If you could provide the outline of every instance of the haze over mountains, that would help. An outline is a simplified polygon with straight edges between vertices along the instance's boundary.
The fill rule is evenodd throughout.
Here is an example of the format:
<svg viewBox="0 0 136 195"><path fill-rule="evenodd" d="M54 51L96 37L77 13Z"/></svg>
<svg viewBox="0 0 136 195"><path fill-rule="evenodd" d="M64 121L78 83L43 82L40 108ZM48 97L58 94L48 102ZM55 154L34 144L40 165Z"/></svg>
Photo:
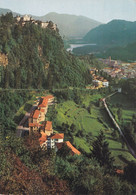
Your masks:
<svg viewBox="0 0 136 195"><path fill-rule="evenodd" d="M53 12L41 17L38 17L32 16L36 19L40 19L38 20L45 21L50 20L57 24L61 35L65 35L67 37L77 37L81 38L82 37L90 30L100 25L101 23L97 21L91 19L83 16L78 16L66 14L61 14L55 13Z"/></svg>
<svg viewBox="0 0 136 195"><path fill-rule="evenodd" d="M59 29L61 36L67 38L81 38L86 35L87 32L92 29L100 25L101 23L92 19L82 16L71 15L67 14L60 14L53 12L43 16L32 16L34 19L44 21L42 22L50 21L50 20L55 23L56 23ZM15 13L8 9L2 9L1 7L0 12L0 16L1 14L5 14L8 12L12 12L14 16L18 15L18 13Z"/></svg>

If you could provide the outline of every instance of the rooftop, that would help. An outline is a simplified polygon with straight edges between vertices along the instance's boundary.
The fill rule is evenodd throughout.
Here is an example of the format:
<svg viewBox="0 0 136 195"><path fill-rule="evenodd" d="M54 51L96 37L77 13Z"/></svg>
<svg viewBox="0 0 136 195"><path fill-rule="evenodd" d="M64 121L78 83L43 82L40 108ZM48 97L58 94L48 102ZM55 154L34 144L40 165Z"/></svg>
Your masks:
<svg viewBox="0 0 136 195"><path fill-rule="evenodd" d="M48 95L43 98L45 99L53 99L55 97L52 95Z"/></svg>
<svg viewBox="0 0 136 195"><path fill-rule="evenodd" d="M39 115L40 115L40 111L39 110L35 110L33 117L34 119L38 119Z"/></svg>
<svg viewBox="0 0 136 195"><path fill-rule="evenodd" d="M45 126L45 130L50 131L52 130L52 122L51 121L47 121Z"/></svg>
<svg viewBox="0 0 136 195"><path fill-rule="evenodd" d="M62 134L56 134L51 137L51 139L64 139L64 133L60 133Z"/></svg>
<svg viewBox="0 0 136 195"><path fill-rule="evenodd" d="M44 143L47 139L47 135L45 133L41 132L41 137L39 139L40 145Z"/></svg>
<svg viewBox="0 0 136 195"><path fill-rule="evenodd" d="M74 154L80 155L81 154L80 151L79 151L68 141L65 142L67 146L71 149Z"/></svg>
<svg viewBox="0 0 136 195"><path fill-rule="evenodd" d="M37 123L29 123L29 127L39 127L39 124Z"/></svg>
<svg viewBox="0 0 136 195"><path fill-rule="evenodd" d="M42 103L39 103L38 107L46 107L48 104L48 99L43 98Z"/></svg>

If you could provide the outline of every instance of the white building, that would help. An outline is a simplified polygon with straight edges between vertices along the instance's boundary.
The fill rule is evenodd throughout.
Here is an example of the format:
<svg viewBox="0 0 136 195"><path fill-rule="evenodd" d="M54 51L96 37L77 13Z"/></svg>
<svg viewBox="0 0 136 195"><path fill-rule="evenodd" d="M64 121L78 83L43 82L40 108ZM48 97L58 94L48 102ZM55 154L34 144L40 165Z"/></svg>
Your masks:
<svg viewBox="0 0 136 195"><path fill-rule="evenodd" d="M54 146L58 143L63 143L64 139L64 134L63 133L61 134L56 134L50 137L48 136L44 133L43 133L41 138L39 139L41 147L44 148L42 147L47 147L47 149L52 149L56 147Z"/></svg>
<svg viewBox="0 0 136 195"><path fill-rule="evenodd" d="M102 82L104 87L109 87L109 82L106 80L105 80Z"/></svg>
<svg viewBox="0 0 136 195"><path fill-rule="evenodd" d="M47 27L49 23L47 22L42 22L41 25L42 28L46 28Z"/></svg>

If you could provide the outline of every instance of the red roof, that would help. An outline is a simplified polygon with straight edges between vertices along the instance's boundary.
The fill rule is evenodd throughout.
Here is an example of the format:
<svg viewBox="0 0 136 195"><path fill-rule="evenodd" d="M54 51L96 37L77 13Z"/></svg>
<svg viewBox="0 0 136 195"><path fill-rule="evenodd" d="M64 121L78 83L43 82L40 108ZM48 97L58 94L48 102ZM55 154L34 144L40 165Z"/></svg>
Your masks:
<svg viewBox="0 0 136 195"><path fill-rule="evenodd" d="M47 135L46 134L42 132L41 134L43 135L39 138L40 145L42 145L47 139Z"/></svg>
<svg viewBox="0 0 136 195"><path fill-rule="evenodd" d="M45 99L45 98L41 101L43 102L39 104L38 107L46 107L48 104L48 99Z"/></svg>
<svg viewBox="0 0 136 195"><path fill-rule="evenodd" d="M45 130L50 131L52 130L52 122L51 121L47 121L45 126Z"/></svg>
<svg viewBox="0 0 136 195"><path fill-rule="evenodd" d="M37 123L29 123L29 127L38 127L40 125Z"/></svg>
<svg viewBox="0 0 136 195"><path fill-rule="evenodd" d="M68 147L72 150L73 154L81 155L79 154L81 154L80 151L79 151L68 141L65 142Z"/></svg>
<svg viewBox="0 0 136 195"><path fill-rule="evenodd" d="M124 171L119 169L117 169L116 172L118 174L124 174Z"/></svg>
<svg viewBox="0 0 136 195"><path fill-rule="evenodd" d="M39 115L40 115L40 111L39 110L35 110L33 117L34 119L38 119Z"/></svg>
<svg viewBox="0 0 136 195"><path fill-rule="evenodd" d="M64 133L60 133L62 134L56 134L51 137L51 139L64 139Z"/></svg>

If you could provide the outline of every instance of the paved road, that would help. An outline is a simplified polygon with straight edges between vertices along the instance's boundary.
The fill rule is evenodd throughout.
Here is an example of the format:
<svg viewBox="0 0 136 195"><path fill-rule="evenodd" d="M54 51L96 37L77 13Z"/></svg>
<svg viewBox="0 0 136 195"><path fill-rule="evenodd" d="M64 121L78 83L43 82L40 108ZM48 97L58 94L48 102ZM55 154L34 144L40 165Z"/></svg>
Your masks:
<svg viewBox="0 0 136 195"><path fill-rule="evenodd" d="M128 148L130 152L134 157L135 159L136 157L136 153L135 152L131 147L128 142L121 129L118 124L115 120L107 105L106 102L106 98L103 98L102 100L104 104L105 109L107 110L108 114L112 120L114 124L118 130L120 134L123 138L126 143ZM112 94L109 96L107 97L109 97L115 94L116 93Z"/></svg>

